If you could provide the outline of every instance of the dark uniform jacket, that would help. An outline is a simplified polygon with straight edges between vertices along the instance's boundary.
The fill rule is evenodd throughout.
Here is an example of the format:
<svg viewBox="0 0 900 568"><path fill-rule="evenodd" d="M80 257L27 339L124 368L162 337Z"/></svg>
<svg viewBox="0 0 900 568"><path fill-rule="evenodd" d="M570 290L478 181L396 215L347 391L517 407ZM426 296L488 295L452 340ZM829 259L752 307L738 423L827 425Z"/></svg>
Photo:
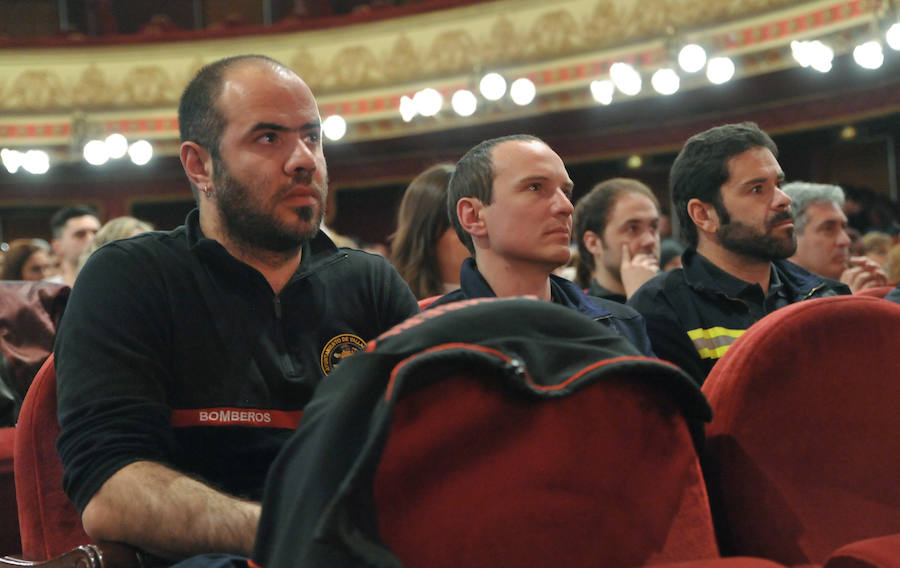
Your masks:
<svg viewBox="0 0 900 568"><path fill-rule="evenodd" d="M577 392L596 382L612 379L647 383L676 404L698 441L705 421L711 418L711 409L696 384L684 372L663 361L642 357L629 342L606 326L596 325L577 312L552 303L519 298L459 301L421 313L369 343L366 351L349 359L317 390L298 429L279 456L268 477L259 530L252 558L256 567L273 568L301 566L305 568L400 568L401 564L379 536L374 494L374 478L391 430L394 405L410 393L464 374L472 375L512 399L550 402L564 396L577 396ZM443 443L437 434L431 452L459 445L459 451L487 462L494 458L489 442L484 448ZM540 322L540 325L525 325L521 322ZM422 488L410 487L411 494Z"/></svg>
<svg viewBox="0 0 900 568"><path fill-rule="evenodd" d="M888 300L900 304L900 284L895 289L889 292L884 298Z"/></svg>
<svg viewBox="0 0 900 568"><path fill-rule="evenodd" d="M233 495L259 499L270 463L295 427L315 388L343 357L364 348L367 341L418 311L416 300L398 274L385 259L359 251L338 248L321 232L303 247L301 265L286 286L277 296L261 273L231 256L219 242L203 237L196 209L188 217L186 225L171 232L154 232L105 245L92 256L79 275L62 320L55 348L61 435L57 443L64 467L64 487L80 511L109 476L129 463L148 459L200 478Z"/></svg>
<svg viewBox="0 0 900 568"><path fill-rule="evenodd" d="M627 339L643 354L651 357L655 356L649 341L643 319L636 311L622 304L600 298L589 297L573 282L551 274L550 278L552 302L578 311L596 321L608 326ZM460 288L437 299L428 307L434 307L459 300L497 296L478 270L474 259L468 258L463 263L460 273Z"/></svg>
<svg viewBox="0 0 900 568"><path fill-rule="evenodd" d="M646 283L629 299L628 304L644 316L653 348L658 356L680 366L702 384L714 364L741 335L754 323L777 308L806 299L851 293L849 288L843 284L811 273L791 262L784 260L773 261L769 293L764 295L761 287L736 278L720 269L694 250L687 250L683 256L683 269L675 269L659 274Z"/></svg>

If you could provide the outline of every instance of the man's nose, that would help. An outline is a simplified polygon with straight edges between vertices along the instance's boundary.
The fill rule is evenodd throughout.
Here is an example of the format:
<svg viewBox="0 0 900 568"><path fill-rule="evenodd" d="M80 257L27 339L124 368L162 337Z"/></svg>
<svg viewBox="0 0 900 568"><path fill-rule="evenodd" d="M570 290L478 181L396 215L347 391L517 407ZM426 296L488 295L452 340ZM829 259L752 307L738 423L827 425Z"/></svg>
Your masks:
<svg viewBox="0 0 900 568"><path fill-rule="evenodd" d="M559 188L556 193L555 204L555 208L556 212L571 216L574 212L574 207L568 195L563 189Z"/></svg>
<svg viewBox="0 0 900 568"><path fill-rule="evenodd" d="M841 229L837 241L837 245L841 247L845 247L849 248L851 241L849 235L845 229Z"/></svg>
<svg viewBox="0 0 900 568"><path fill-rule="evenodd" d="M776 186L775 190L774 199L774 208L779 209L790 207L792 200L780 187Z"/></svg>
<svg viewBox="0 0 900 568"><path fill-rule="evenodd" d="M294 176L298 173L305 172L312 172L316 170L317 164L314 150L301 140L298 140L285 164L285 173L290 176Z"/></svg>

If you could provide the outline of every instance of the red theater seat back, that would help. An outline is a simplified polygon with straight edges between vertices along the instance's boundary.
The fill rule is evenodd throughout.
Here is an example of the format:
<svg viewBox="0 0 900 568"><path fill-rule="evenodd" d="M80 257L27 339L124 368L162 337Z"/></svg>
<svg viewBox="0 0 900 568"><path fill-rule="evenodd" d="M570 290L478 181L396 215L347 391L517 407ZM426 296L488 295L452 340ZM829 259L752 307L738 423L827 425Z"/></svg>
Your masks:
<svg viewBox="0 0 900 568"><path fill-rule="evenodd" d="M29 389L20 412L15 443L15 478L23 557L32 560L46 560L60 555L78 546L93 542L84 532L79 514L62 489L62 464L54 446L59 433L56 398L56 377L52 354L38 372Z"/></svg>
<svg viewBox="0 0 900 568"><path fill-rule="evenodd" d="M709 455L708 482L724 553L760 556L786 564L823 563L833 551L850 542L900 532L900 388L900 305L859 295L824 298L793 304L763 318L736 341L711 372L703 387L715 414L707 430Z"/></svg>
<svg viewBox="0 0 900 568"><path fill-rule="evenodd" d="M545 567L550 566L632 566L665 561L713 558L718 555L694 446L682 416L667 398L641 382L617 379L599 381L565 398L541 400L516 397L479 377L460 375L414 392L397 403L388 440L373 485L380 533L386 544L405 565L430 567L487 566Z"/></svg>

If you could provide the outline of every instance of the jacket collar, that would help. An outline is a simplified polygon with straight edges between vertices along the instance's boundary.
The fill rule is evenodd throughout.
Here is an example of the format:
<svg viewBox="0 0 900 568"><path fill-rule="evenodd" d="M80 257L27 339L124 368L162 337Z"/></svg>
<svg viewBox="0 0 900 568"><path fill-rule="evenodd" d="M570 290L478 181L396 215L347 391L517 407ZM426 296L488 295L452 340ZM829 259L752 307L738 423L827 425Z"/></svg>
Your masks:
<svg viewBox="0 0 900 568"><path fill-rule="evenodd" d="M735 277L717 266L693 249L688 249L683 254L683 268L685 280L689 285L699 291L723 293L730 297L735 298L747 293L748 288L759 288L756 284L750 283ZM770 293L784 293L788 297L804 297L826 283L824 279L787 260L775 260L770 263L771 267Z"/></svg>
<svg viewBox="0 0 900 568"><path fill-rule="evenodd" d="M221 243L204 235L199 222L199 209L195 208L188 213L185 222L185 236L190 250L202 258L218 263L223 266L235 267L238 265L246 267L248 266L231 255ZM302 246L302 259L295 276L302 275L315 270L334 255L338 250L335 243L320 229L315 236Z"/></svg>
<svg viewBox="0 0 900 568"><path fill-rule="evenodd" d="M594 319L608 316L612 313L593 303L576 284L566 279L550 274L551 302L574 309ZM491 297L496 297L495 293L478 270L474 259L470 257L463 262L460 272L460 286L466 298Z"/></svg>

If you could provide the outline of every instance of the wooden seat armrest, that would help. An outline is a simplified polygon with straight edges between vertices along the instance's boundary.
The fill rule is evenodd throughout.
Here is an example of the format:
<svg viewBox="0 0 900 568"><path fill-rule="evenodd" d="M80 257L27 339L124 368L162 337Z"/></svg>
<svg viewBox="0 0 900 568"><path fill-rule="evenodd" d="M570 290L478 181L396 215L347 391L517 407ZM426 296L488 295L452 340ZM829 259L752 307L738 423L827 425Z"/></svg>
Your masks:
<svg viewBox="0 0 900 568"><path fill-rule="evenodd" d="M109 542L104 543L83 545L52 559L40 561L32 561L9 556L0 557L0 568L149 568L150 563L146 561L144 555L134 548L124 544Z"/></svg>

